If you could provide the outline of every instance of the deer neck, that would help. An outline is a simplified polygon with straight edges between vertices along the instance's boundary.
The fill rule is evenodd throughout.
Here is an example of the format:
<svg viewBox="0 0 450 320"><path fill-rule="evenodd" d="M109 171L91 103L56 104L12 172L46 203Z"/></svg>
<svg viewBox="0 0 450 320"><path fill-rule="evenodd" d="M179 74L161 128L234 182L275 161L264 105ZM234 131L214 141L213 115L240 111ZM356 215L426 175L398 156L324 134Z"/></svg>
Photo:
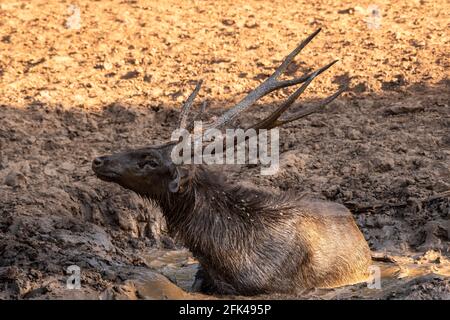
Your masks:
<svg viewBox="0 0 450 320"><path fill-rule="evenodd" d="M230 234L239 236L240 240L244 241L249 229L258 225L254 217L255 211L245 207L247 194L240 192L236 192L239 188L223 181L219 176L215 175L203 170L198 172L184 191L174 194L169 194L157 201L166 219L169 231L172 235L180 240L193 251L203 251L223 243L226 238L233 242L237 239L230 239Z"/></svg>

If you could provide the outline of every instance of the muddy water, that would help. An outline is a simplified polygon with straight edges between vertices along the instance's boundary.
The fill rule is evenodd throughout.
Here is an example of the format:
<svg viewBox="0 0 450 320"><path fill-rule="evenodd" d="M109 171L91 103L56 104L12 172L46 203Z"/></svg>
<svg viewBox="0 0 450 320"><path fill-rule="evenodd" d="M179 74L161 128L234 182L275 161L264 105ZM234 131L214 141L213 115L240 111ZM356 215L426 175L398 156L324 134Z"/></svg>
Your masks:
<svg viewBox="0 0 450 320"><path fill-rule="evenodd" d="M186 291L190 291L198 268L198 263L187 249L179 250L172 250L152 249L145 255L144 259L148 266L157 272L162 274L181 288Z"/></svg>

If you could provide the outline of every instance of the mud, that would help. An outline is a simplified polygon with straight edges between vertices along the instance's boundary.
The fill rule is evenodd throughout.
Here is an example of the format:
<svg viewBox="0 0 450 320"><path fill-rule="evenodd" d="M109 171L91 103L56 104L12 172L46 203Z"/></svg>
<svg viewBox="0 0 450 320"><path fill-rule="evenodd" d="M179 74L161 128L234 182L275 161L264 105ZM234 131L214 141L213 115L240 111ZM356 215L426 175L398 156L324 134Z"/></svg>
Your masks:
<svg viewBox="0 0 450 320"><path fill-rule="evenodd" d="M294 299L450 299L450 147L449 32L445 14L450 8L445 2L420 1L376 2L382 20L371 12L373 3L363 0L358 6L346 1L284 2L237 1L233 3L117 1L107 4L79 1L80 29L67 28L69 2L33 1L29 3L5 1L0 6L0 299L151 299L220 298L189 293L197 263L187 251L169 237L160 211L145 200L120 187L97 180L89 167L94 156L165 141L175 127L180 105L200 77L205 81L200 97L208 100L212 114L219 114L267 76L295 44L318 27L323 27L322 33L305 50L289 72L291 76L312 70L337 57L342 60L319 78L305 95L305 105L313 104L341 84L348 83L351 88L323 112L281 129L281 171L275 176L261 176L258 167L234 166L222 168L231 180L255 184L263 188L288 189L342 203L351 209L373 252L381 272L381 289L371 289L362 284L329 290L316 290L292 297L274 295L255 298ZM288 95L287 90L266 98L238 121L245 123L258 120ZM71 264L81 267L81 290L68 290L66 270Z"/></svg>

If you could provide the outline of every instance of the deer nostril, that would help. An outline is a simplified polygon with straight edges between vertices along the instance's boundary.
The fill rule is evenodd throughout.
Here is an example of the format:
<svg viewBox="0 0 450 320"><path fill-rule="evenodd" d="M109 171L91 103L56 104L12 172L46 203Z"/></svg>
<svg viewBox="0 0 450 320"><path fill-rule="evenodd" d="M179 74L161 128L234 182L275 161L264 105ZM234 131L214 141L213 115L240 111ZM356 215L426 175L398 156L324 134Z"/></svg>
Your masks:
<svg viewBox="0 0 450 320"><path fill-rule="evenodd" d="M102 165L104 161L103 161L102 157L98 157L93 160L93 165L97 167L101 166Z"/></svg>

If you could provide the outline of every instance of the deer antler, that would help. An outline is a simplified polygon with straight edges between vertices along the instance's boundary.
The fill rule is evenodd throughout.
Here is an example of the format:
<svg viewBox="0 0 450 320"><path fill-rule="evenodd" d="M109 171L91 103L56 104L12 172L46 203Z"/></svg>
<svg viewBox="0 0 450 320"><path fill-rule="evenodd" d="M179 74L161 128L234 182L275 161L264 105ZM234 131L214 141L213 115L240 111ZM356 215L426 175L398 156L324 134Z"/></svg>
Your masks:
<svg viewBox="0 0 450 320"><path fill-rule="evenodd" d="M182 107L182 110L180 114L178 127L181 129L186 129L187 127L187 120L189 113L190 110L194 101L200 90L201 86L203 82L202 80L199 80L196 85L195 89L194 90L185 102ZM204 110L204 108L202 108L202 113Z"/></svg>
<svg viewBox="0 0 450 320"><path fill-rule="evenodd" d="M313 80L321 73L329 68L338 61L336 60L316 71L312 73L304 84L292 94L288 98L281 106L266 118L258 123L253 125L247 129L251 128L256 130L263 129L271 129L285 124L296 120L318 111L320 109L331 102L339 96L347 88L343 87L336 92L325 99L320 103L316 106L310 108L306 110L301 110L290 116L285 118L279 119L282 114L287 110L306 89Z"/></svg>

